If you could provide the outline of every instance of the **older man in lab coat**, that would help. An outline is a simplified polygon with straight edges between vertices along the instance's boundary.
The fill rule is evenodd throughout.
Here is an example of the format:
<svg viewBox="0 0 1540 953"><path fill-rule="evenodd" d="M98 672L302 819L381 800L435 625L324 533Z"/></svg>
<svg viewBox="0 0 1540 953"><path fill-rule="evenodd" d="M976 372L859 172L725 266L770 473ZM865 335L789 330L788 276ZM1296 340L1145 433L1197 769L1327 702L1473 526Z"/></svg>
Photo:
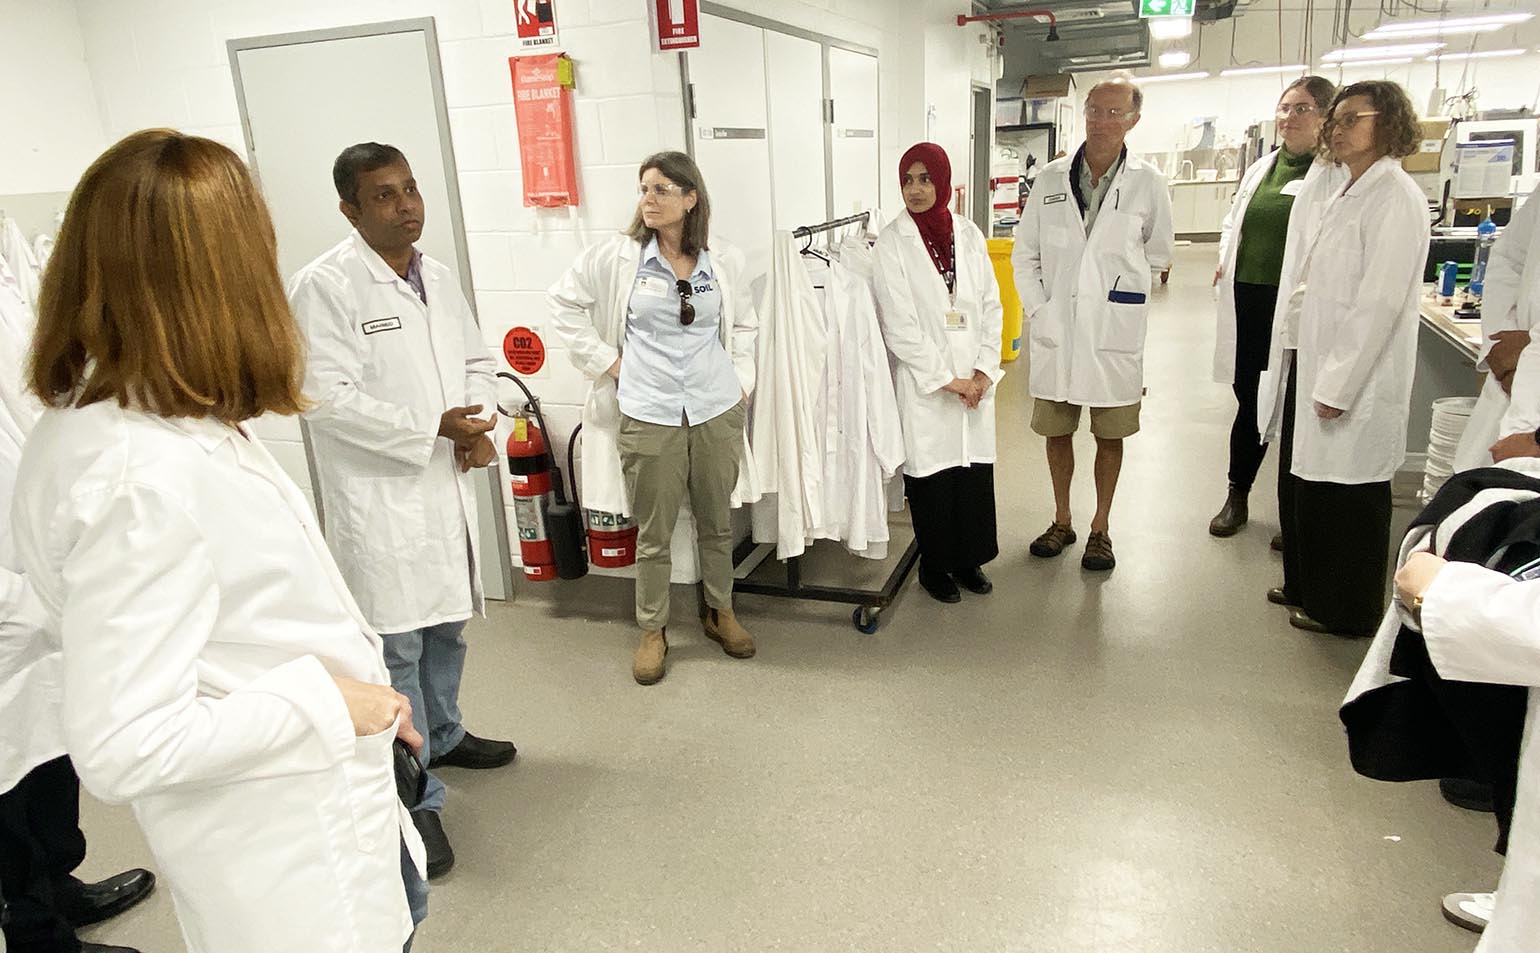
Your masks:
<svg viewBox="0 0 1540 953"><path fill-rule="evenodd" d="M371 626L381 633L394 687L409 698L429 767L491 768L507 764L517 755L513 743L480 738L465 731L457 701L465 656L464 625L484 608L478 570L476 501L469 471L494 463L494 366L453 270L415 249L423 228L425 206L406 158L392 146L364 142L342 151L332 170L342 212L355 231L302 270L291 281L289 297L308 344L305 393L316 405L306 414L318 476L326 535L340 568ZM428 850L430 879L447 872L455 858L439 818L446 794L442 782L430 775L426 795L412 814Z"/></svg>
<svg viewBox="0 0 1540 953"><path fill-rule="evenodd" d="M79 780L65 751L62 716L62 653L45 632L46 615L26 577L16 571L11 532L10 507L22 447L40 409L22 389L22 364L31 334L32 316L23 299L0 275L0 689L0 809L0 926L10 953L135 953L131 948L79 942L75 929L114 916L146 898L156 882L150 871L135 868L98 883L85 884L72 875L85 857L86 841L79 825Z"/></svg>
<svg viewBox="0 0 1540 953"><path fill-rule="evenodd" d="M1027 318L1034 431L1045 437L1055 500L1055 520L1031 546L1032 555L1052 558L1077 539L1071 521L1070 490L1074 466L1073 440L1083 407L1090 407L1090 425L1097 447L1094 468L1097 505L1081 566L1101 572L1115 567L1109 527L1110 510L1121 466L1124 439L1138 431L1143 385L1143 355L1152 273L1169 269L1174 241L1171 207L1165 179L1153 166L1127 153L1125 138L1139 120L1143 94L1129 77L1119 77L1093 85L1085 102L1086 140L1074 156L1053 160L1038 176L1022 213L1012 256L1016 282Z"/></svg>

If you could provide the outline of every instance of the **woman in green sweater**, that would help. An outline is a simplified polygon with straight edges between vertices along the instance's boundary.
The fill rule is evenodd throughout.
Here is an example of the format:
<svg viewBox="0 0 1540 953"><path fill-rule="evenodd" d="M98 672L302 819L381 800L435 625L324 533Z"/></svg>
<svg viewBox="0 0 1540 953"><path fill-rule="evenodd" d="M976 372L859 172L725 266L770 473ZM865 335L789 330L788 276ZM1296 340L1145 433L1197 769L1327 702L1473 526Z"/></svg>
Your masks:
<svg viewBox="0 0 1540 953"><path fill-rule="evenodd" d="M1260 375L1266 370L1289 218L1294 201L1313 169L1324 168L1325 161L1317 158L1318 136L1336 87L1320 76L1305 76L1293 82L1282 93L1275 113L1282 147L1253 163L1243 179L1221 229L1220 264L1213 279L1218 292L1215 381L1232 385L1238 405L1230 436L1229 491L1225 504L1209 525L1209 533L1222 537L1233 536L1248 520L1248 496L1266 451L1258 430L1257 398Z"/></svg>

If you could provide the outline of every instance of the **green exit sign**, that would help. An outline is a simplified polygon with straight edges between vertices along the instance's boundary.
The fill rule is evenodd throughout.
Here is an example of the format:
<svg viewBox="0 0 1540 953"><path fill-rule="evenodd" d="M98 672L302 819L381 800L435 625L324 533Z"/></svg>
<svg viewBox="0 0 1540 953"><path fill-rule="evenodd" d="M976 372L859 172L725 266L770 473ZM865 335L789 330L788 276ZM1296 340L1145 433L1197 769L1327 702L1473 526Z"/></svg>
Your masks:
<svg viewBox="0 0 1540 953"><path fill-rule="evenodd" d="M1169 16L1182 17L1190 17L1194 14L1195 0L1139 0L1139 15L1143 18L1165 17Z"/></svg>

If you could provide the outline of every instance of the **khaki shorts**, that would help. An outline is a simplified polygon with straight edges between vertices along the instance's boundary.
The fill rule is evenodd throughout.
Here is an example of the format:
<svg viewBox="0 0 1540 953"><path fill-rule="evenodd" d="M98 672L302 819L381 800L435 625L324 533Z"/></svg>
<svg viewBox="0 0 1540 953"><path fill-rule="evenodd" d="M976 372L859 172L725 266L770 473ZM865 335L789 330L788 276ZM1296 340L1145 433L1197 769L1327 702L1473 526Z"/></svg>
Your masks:
<svg viewBox="0 0 1540 953"><path fill-rule="evenodd" d="M1068 436L1078 431L1082 408L1079 404L1035 398L1031 420L1031 429L1038 434L1047 437ZM1138 432L1141 401L1122 406L1090 408L1090 429L1094 436L1106 439L1123 439Z"/></svg>

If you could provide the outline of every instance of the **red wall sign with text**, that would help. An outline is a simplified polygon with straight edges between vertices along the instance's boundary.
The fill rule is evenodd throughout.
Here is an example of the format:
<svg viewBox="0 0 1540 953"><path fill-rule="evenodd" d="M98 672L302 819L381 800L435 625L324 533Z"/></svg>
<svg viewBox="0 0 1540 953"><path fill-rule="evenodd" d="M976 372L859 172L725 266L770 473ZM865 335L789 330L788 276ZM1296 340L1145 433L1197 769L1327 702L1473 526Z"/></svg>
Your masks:
<svg viewBox="0 0 1540 953"><path fill-rule="evenodd" d="M559 44L555 16L556 0L512 0L515 7L517 32L520 50L526 53L557 49Z"/></svg>
<svg viewBox="0 0 1540 953"><path fill-rule="evenodd" d="M696 48L700 47L698 0L649 0L649 10L653 28L653 38L656 50L664 52Z"/></svg>
<svg viewBox="0 0 1540 953"><path fill-rule="evenodd" d="M540 371L545 362L546 352L543 342L539 335L530 328L521 326L510 329L505 336L503 344L503 353L510 367L519 374L532 375Z"/></svg>
<svg viewBox="0 0 1540 953"><path fill-rule="evenodd" d="M556 208L578 205L571 93L561 83L559 54L509 57L512 77L523 183L523 204L528 207Z"/></svg>

